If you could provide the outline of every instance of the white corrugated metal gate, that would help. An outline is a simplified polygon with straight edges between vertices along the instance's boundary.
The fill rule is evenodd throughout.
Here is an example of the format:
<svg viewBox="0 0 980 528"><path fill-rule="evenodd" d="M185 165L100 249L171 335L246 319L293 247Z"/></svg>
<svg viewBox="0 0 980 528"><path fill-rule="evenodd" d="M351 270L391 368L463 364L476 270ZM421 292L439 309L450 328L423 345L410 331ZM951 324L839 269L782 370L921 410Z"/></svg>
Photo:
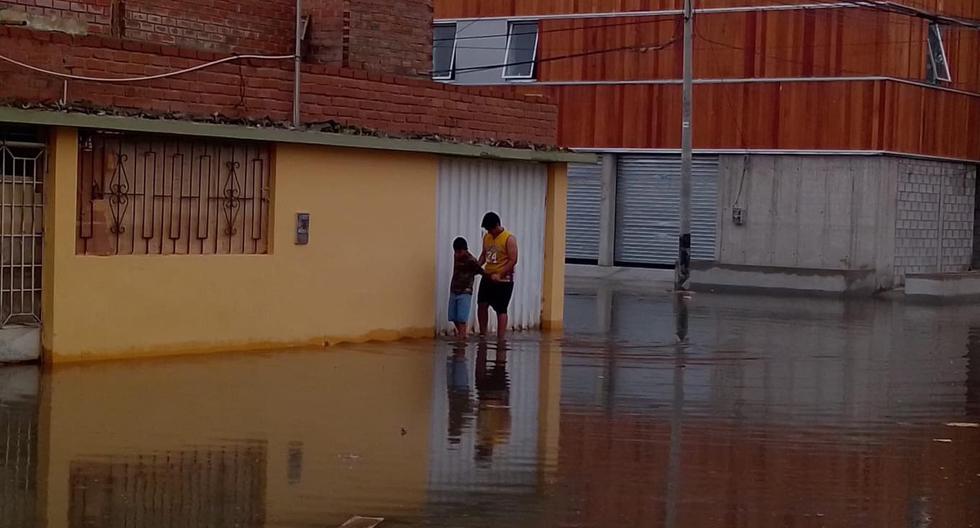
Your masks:
<svg viewBox="0 0 980 528"><path fill-rule="evenodd" d="M547 178L547 167L541 164L467 159L463 158L443 158L440 162L437 190L437 215L436 258L437 264L436 327L439 332L449 332L453 327L447 320L447 309L453 262L452 242L456 236L467 238L472 253L478 257L482 246L481 219L486 212L493 211L499 214L505 227L514 234L519 245L519 261L515 274L515 289L509 310L511 327L520 329L533 328L539 326L541 313ZM476 322L475 295L471 322ZM495 319L491 314L491 328Z"/></svg>
<svg viewBox="0 0 980 528"><path fill-rule="evenodd" d="M600 214L601 202L601 178L602 166L598 164L569 164L568 169L568 188L566 242L566 259L597 262L599 253Z"/></svg>
<svg viewBox="0 0 980 528"><path fill-rule="evenodd" d="M645 156L633 155L620 157L618 166L617 191L616 262L624 264L655 265L673 265L677 257L679 222L680 156ZM694 160L692 180L692 260L714 260L716 252L717 212L717 183L719 162L717 157L699 157Z"/></svg>

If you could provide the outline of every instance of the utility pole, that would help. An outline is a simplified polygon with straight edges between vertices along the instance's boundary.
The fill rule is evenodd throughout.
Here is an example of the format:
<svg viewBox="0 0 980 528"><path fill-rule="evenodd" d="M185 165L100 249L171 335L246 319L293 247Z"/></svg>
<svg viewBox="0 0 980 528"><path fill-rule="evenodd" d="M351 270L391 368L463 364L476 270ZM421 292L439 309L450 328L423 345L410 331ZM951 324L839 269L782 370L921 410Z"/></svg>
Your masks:
<svg viewBox="0 0 980 528"><path fill-rule="evenodd" d="M294 127L299 127L301 123L301 116L300 112L301 102L301 53L303 24L302 11L302 0L296 0L295 5L295 33L294 37L295 41L294 52L294 85L292 117Z"/></svg>
<svg viewBox="0 0 980 528"><path fill-rule="evenodd" d="M679 251L675 274L675 291L685 291L689 288L691 252L691 198L692 186L691 182L693 158L692 121L693 77L693 33L694 15L693 0L684 0L683 71L682 124L681 148L682 148L679 234Z"/></svg>

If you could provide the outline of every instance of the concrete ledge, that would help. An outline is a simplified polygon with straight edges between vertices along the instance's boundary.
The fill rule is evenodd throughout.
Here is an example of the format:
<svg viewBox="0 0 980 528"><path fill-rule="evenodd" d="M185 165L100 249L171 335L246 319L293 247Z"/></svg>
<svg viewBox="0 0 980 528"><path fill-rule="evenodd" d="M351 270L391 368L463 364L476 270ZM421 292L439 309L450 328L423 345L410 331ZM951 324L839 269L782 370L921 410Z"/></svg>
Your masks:
<svg viewBox="0 0 980 528"><path fill-rule="evenodd" d="M980 299L980 272L976 271L969 272L910 274L906 275L905 282L905 296L911 299L930 300L944 300L948 299L963 300Z"/></svg>
<svg viewBox="0 0 980 528"><path fill-rule="evenodd" d="M695 290L736 291L754 291L798 293L829 295L872 295L875 290L875 274L873 270L835 270L718 264L719 263L693 263L692 268L692 285Z"/></svg>
<svg viewBox="0 0 980 528"><path fill-rule="evenodd" d="M674 271L669 269L634 268L613 266L606 266L575 264L566 264L566 277L570 279L601 279L616 282L668 283L672 284L674 279Z"/></svg>
<svg viewBox="0 0 980 528"><path fill-rule="evenodd" d="M40 358L40 327L11 326L0 330L0 363L6 363L36 361Z"/></svg>

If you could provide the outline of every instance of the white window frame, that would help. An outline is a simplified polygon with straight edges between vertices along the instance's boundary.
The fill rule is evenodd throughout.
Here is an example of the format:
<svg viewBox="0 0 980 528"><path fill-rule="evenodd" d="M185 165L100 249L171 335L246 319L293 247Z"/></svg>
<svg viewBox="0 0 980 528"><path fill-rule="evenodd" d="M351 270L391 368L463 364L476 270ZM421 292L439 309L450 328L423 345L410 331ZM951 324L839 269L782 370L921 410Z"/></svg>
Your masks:
<svg viewBox="0 0 980 528"><path fill-rule="evenodd" d="M458 24L454 22L450 23L437 23L433 24L433 36L435 36L435 28L441 26L449 27L450 26L454 28L453 37L453 46L450 63L447 74L443 75L437 75L435 65L433 62L432 80L451 80L455 79L456 63L455 65L458 41ZM433 59L435 54L433 52Z"/></svg>
<svg viewBox="0 0 980 528"><path fill-rule="evenodd" d="M928 25L927 46L928 59L931 64L933 75L936 81L947 82L952 82L952 73L949 64L948 56L945 49L942 32L942 26L933 22ZM936 67L934 50L932 48L932 43L931 34L935 32L939 48L938 52L942 59L945 66L945 71L941 73Z"/></svg>
<svg viewBox="0 0 980 528"><path fill-rule="evenodd" d="M502 75L503 79L514 80L531 80L535 78L537 62L537 54L540 36L540 21L534 20L520 20L518 21L509 21L508 26L507 39L504 64ZM526 75L510 75L507 73L510 63L511 45L514 28L520 24L534 23L536 27L534 44L532 52L530 73Z"/></svg>

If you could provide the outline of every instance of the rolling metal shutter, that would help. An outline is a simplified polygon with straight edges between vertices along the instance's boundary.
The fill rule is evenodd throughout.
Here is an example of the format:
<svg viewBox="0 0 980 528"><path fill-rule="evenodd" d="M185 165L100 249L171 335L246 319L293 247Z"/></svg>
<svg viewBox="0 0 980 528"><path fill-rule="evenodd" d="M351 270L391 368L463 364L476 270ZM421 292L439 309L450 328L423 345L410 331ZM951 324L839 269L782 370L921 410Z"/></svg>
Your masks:
<svg viewBox="0 0 980 528"><path fill-rule="evenodd" d="M619 161L617 200L616 261L625 264L648 265L674 265L677 255L679 223L680 156L622 156ZM692 260L715 260L717 222L717 182L719 162L717 157L697 157L694 161L692 180Z"/></svg>
<svg viewBox="0 0 980 528"><path fill-rule="evenodd" d="M568 193L566 247L566 259L598 261L599 247L601 189L601 164L570 164L568 168Z"/></svg>

